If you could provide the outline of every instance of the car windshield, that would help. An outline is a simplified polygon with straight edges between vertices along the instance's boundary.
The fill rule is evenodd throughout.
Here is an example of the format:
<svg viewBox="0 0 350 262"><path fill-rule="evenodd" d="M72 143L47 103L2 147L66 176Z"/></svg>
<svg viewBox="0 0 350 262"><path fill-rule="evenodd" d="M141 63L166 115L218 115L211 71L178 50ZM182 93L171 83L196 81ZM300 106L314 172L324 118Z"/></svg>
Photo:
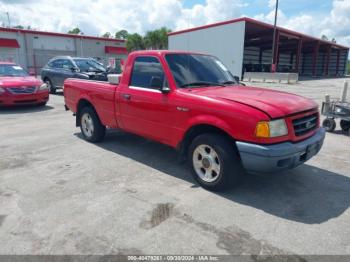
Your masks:
<svg viewBox="0 0 350 262"><path fill-rule="evenodd" d="M21 67L17 65L11 64L0 64L0 76L10 76L17 77L28 76L29 74Z"/></svg>
<svg viewBox="0 0 350 262"><path fill-rule="evenodd" d="M74 61L80 70L80 71L85 72L97 72L95 71L101 72L105 72L106 70L102 65L93 59L74 59Z"/></svg>
<svg viewBox="0 0 350 262"><path fill-rule="evenodd" d="M238 84L234 77L230 72L223 64L222 62L213 56L196 54L167 54L165 57L167 62L174 77L177 85L177 87L201 87L217 85L227 85Z"/></svg>

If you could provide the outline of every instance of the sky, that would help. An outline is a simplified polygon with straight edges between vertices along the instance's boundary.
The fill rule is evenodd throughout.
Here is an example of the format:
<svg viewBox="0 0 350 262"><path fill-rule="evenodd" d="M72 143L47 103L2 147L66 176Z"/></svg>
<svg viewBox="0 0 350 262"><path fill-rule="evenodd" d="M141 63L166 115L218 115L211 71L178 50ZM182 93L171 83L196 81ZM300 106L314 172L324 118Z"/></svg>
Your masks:
<svg viewBox="0 0 350 262"><path fill-rule="evenodd" d="M19 24L46 31L65 32L75 27L79 27L86 35L100 35L106 32L114 33L119 30L125 29L131 33L137 32L142 34L150 30L165 26L174 31L240 17L246 16L266 22L273 23L274 15L275 0L79 0L0 0L0 25L8 25L6 11L10 14L11 25ZM350 0L279 0L278 25L284 27L318 37L325 35L330 39L335 38L339 44L350 46Z"/></svg>

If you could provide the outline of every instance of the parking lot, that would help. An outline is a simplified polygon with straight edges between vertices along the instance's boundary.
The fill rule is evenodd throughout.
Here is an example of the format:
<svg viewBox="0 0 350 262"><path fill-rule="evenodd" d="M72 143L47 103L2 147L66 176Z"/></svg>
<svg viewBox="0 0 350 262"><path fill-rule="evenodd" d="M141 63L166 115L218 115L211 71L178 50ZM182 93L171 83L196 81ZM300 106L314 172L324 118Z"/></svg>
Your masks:
<svg viewBox="0 0 350 262"><path fill-rule="evenodd" d="M113 130L109 131L105 140L99 144L91 144L83 140L70 112L65 112L63 94L51 95L48 105L44 108L34 107L0 109L0 237L0 254L7 254L317 254L350 254L350 137L343 134L338 127L335 133L327 134L324 146L318 155L305 164L293 170L267 175L247 175L238 188L222 193L209 192L196 185L186 165L179 162L177 152L166 146L129 134ZM302 81L294 85L253 83L253 85L288 91L306 96L321 103L326 92L335 98L339 96L344 79Z"/></svg>

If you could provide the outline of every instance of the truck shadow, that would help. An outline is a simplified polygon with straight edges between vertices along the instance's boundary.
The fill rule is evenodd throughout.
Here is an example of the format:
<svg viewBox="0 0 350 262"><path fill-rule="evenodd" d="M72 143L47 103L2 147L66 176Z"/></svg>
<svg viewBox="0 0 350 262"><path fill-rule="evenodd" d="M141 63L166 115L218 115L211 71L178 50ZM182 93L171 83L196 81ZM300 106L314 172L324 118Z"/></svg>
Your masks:
<svg viewBox="0 0 350 262"><path fill-rule="evenodd" d="M19 114L30 113L41 112L53 109L53 107L51 106L46 105L46 106L28 105L19 105L21 106L9 107L0 107L0 115L3 114Z"/></svg>
<svg viewBox="0 0 350 262"><path fill-rule="evenodd" d="M319 224L339 216L349 208L350 204L350 178L327 170L305 164L295 169L276 174L256 175L247 174L240 185L236 188L229 191L215 194L237 203L253 207L275 216L285 219L307 224ZM96 145L104 149L134 160L158 170L164 173L184 180L196 185L186 164L179 164L179 155L174 149L155 142L150 141L134 135L117 131L112 131L107 134L106 138L103 142ZM82 139L81 133L75 135Z"/></svg>

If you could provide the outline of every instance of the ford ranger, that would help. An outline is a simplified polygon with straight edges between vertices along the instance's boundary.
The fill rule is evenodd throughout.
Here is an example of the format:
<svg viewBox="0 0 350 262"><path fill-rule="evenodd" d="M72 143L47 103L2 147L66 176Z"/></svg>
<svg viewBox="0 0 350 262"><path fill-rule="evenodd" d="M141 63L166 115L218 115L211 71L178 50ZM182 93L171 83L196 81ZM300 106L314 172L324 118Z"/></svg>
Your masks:
<svg viewBox="0 0 350 262"><path fill-rule="evenodd" d="M66 109L70 109L76 117L76 125L80 126L83 137L89 142L98 142L102 140L107 128L116 128L148 138L178 149L189 161L194 178L202 186L210 190L219 190L237 183L244 172L273 172L293 168L303 163L319 152L325 137L324 129L320 128L318 106L314 101L294 94L240 85L223 63L213 56L196 53L177 51L136 51L128 55L122 75L109 75L109 82L104 82L76 79L67 79L64 83L64 94Z"/></svg>

